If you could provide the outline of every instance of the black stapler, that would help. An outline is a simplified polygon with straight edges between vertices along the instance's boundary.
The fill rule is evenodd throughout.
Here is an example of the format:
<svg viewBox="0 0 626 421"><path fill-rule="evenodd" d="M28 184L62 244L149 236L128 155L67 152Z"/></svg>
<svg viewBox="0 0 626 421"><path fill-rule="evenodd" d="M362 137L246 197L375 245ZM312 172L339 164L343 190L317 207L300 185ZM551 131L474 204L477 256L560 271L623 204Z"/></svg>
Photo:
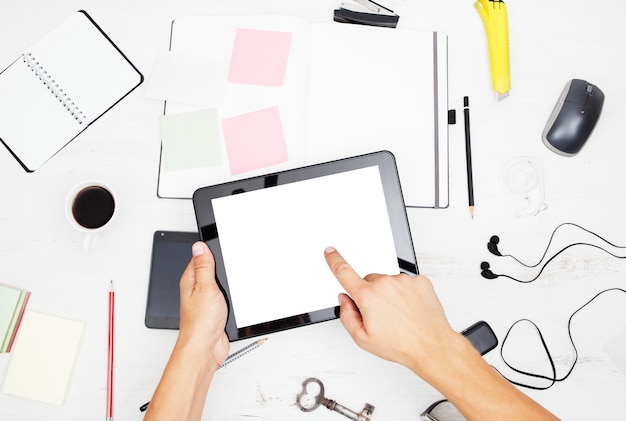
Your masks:
<svg viewBox="0 0 626 421"><path fill-rule="evenodd" d="M334 21L342 23L348 23L374 26L396 28L399 18L395 12L371 0L354 0L354 3L342 3L340 8L334 10Z"/></svg>

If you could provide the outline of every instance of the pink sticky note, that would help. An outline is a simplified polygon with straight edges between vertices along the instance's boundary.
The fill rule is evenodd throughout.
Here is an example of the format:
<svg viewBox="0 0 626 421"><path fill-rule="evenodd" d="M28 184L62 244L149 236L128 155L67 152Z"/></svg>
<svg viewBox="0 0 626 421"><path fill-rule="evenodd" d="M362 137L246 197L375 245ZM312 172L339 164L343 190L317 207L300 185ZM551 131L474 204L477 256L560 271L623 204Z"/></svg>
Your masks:
<svg viewBox="0 0 626 421"><path fill-rule="evenodd" d="M282 86L285 77L292 34L287 32L245 29L237 29L231 58L228 81L234 83L274 86Z"/></svg>
<svg viewBox="0 0 626 421"><path fill-rule="evenodd" d="M278 106L228 118L222 119L222 126L230 167L231 174L233 175L285 162L288 158L286 146Z"/></svg>

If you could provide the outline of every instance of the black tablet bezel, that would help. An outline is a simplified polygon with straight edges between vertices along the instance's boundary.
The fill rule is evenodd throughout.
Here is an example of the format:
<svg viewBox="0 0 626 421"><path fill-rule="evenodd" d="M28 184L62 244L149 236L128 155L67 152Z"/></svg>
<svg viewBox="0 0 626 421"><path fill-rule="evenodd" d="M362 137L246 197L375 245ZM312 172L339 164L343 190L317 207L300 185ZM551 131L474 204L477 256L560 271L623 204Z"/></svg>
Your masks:
<svg viewBox="0 0 626 421"><path fill-rule="evenodd" d="M180 276L191 259L191 247L193 243L200 240L199 232L187 232L158 230L154 232L149 277L145 317L145 327L159 329L178 329L180 318L180 299L179 288ZM173 245L177 248L175 256L170 256L166 259L160 259L162 245ZM157 294L172 293L163 299L157 298ZM169 272L170 276L163 276ZM176 261L172 262L173 257Z"/></svg>
<svg viewBox="0 0 626 421"><path fill-rule="evenodd" d="M216 276L227 301L229 314L226 326L226 332L230 341L234 341L337 318L339 314L339 306L333 307L242 328L237 327L233 309L231 305L230 294L212 203L212 199L267 188L349 171L375 166L379 168L385 198L398 260L399 272L417 275L418 269L411 234L394 156L389 150L372 153L250 178L197 189L193 196L193 204L201 240L206 242L214 254L216 263Z"/></svg>

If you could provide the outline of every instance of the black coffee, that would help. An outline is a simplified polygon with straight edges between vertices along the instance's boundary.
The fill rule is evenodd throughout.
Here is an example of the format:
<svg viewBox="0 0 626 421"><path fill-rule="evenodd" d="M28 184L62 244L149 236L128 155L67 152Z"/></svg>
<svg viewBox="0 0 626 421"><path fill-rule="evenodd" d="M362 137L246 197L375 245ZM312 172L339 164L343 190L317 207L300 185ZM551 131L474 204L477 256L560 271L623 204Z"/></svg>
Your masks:
<svg viewBox="0 0 626 421"><path fill-rule="evenodd" d="M90 186L81 190L75 197L72 208L72 214L76 221L82 226L89 229L94 229L102 227L112 218L115 207L115 200L109 191L102 187L96 186Z"/></svg>

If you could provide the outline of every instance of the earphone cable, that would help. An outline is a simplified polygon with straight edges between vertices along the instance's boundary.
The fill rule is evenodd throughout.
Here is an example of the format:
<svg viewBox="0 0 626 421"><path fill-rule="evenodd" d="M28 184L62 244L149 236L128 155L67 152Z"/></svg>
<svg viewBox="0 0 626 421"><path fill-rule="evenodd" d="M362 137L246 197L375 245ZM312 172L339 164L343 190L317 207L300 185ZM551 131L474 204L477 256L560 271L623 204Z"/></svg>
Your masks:
<svg viewBox="0 0 626 421"><path fill-rule="evenodd" d="M604 294L610 292L615 292L626 293L625 289L615 287L607 289L600 292L595 295L570 315L568 322L568 337L573 350L574 356L572 364L563 376L557 377L556 369L554 361L540 329L535 323L528 319L521 319L515 322L508 330L501 344L500 353L501 358L505 365L515 372L522 375L526 376L551 381L547 386L536 386L514 381L503 375L508 381L515 385L535 390L546 390L553 386L556 382L561 382L568 378L573 371L578 360L578 350L575 344L572 334L572 323L575 316L599 297ZM519 369L515 367L507 361L504 355L504 348L511 332L518 324L525 321L530 323L538 333L543 348L545 352L551 367L552 376L548 376Z"/></svg>

